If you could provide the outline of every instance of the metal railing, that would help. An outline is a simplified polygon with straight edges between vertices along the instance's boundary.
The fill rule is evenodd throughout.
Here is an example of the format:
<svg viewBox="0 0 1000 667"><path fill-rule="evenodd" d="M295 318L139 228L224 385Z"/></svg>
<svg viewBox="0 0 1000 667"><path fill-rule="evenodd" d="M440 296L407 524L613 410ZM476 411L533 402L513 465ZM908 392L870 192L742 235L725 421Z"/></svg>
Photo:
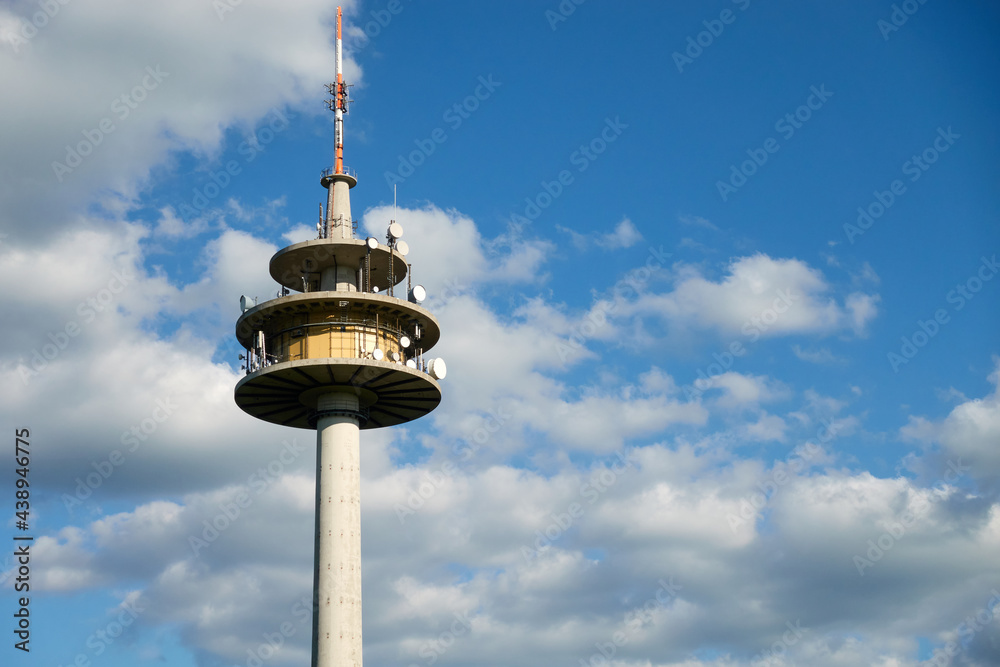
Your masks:
<svg viewBox="0 0 1000 667"><path fill-rule="evenodd" d="M327 178L335 174L335 167L327 167L322 170L322 178ZM358 180L357 173L356 171L348 167L344 166L342 174L343 173L350 176L356 180Z"/></svg>

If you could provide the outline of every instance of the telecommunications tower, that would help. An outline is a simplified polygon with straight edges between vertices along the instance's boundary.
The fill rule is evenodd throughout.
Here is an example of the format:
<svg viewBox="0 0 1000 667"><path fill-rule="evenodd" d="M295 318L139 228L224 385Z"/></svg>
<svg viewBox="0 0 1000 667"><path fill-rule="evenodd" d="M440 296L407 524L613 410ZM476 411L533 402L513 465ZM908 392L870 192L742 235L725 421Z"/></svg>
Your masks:
<svg viewBox="0 0 1000 667"><path fill-rule="evenodd" d="M359 430L389 426L414 420L433 410L441 401L440 381L447 371L443 360L424 357L439 340L439 322L419 304L426 298L423 286L411 284L402 227L392 220L384 243L373 237L355 239L356 222L351 219L350 192L358 180L343 164L343 117L348 111L348 89L342 75L341 10L337 7L336 82L327 85L332 98L326 102L335 115L335 165L323 171L320 183L328 191L325 215L321 204L316 238L285 247L270 258L269 273L282 287L276 298L260 303L243 297L235 334L245 350L246 376L236 384L235 399L240 408L256 418L278 424L317 431L316 500L312 667L358 667L362 666ZM394 296L406 280L405 299Z"/></svg>

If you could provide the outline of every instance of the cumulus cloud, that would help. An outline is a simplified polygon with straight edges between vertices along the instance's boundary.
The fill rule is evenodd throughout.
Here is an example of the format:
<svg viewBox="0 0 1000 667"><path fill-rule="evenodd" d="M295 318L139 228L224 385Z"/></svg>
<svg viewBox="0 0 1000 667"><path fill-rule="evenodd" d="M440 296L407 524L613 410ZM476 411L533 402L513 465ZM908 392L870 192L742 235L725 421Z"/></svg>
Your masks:
<svg viewBox="0 0 1000 667"><path fill-rule="evenodd" d="M859 293L850 293L845 300L845 307L848 312L848 316L852 330L856 335L861 336L865 335L868 322L874 319L878 312L877 304L880 300L878 295L871 295Z"/></svg>
<svg viewBox="0 0 1000 667"><path fill-rule="evenodd" d="M431 204L419 209L396 208L389 206L376 206L365 211L360 223L367 234L382 240L392 218L402 225L409 250L408 259L419 271L414 277L428 289L430 294L453 295L460 293L483 281L495 281L515 283L534 282L554 246L551 242L541 239L516 238L500 250L496 240L483 240L473 220L455 210L443 210Z"/></svg>
<svg viewBox="0 0 1000 667"><path fill-rule="evenodd" d="M630 313L661 318L669 327L696 330L714 330L725 335L750 336L752 340L763 337L809 334L825 335L848 328L860 336L876 313L877 295L849 294L841 305L831 294L831 286L819 271L796 259L775 259L763 254L733 259L726 268L726 274L718 280L707 279L699 268L688 265L676 265L673 290L663 293L646 293L626 310Z"/></svg>
<svg viewBox="0 0 1000 667"><path fill-rule="evenodd" d="M219 150L225 128L237 127L250 136L260 118L316 98L329 74L315 64L335 60L328 28L336 6L311 0L290 6L276 2L242 4L220 19L211 3L139 6L118 0L103 0L85 7L66 3L31 39L16 41L22 25L39 8L34 4L6 5L0 11L7 38L0 52L0 84L7 93L0 102L0 115L18 132L5 132L0 140L0 196L8 229L16 227L20 237L37 240L47 232L38 219L61 219L95 197L109 210L127 211L155 165L161 164L174 150L190 150L209 158ZM362 70L349 57L344 64L349 81L360 83ZM53 168L56 162L69 166L69 173ZM58 187L60 197L47 196Z"/></svg>
<svg viewBox="0 0 1000 667"><path fill-rule="evenodd" d="M1000 360L994 359L995 367L989 377L994 386L993 391L985 397L965 400L958 405L941 421L935 421L919 416L911 416L908 423L901 430L899 435L908 440L939 445L945 456L962 461L964 465L971 467L969 474L977 478L994 482L1000 479L1000 388Z"/></svg>
<svg viewBox="0 0 1000 667"><path fill-rule="evenodd" d="M803 451L769 467L748 461L719 467L712 456L689 449L653 446L606 458L590 467L546 477L507 466L450 474L421 506L402 516L397 508L413 501L413 490L433 477L434 465L404 467L365 479L366 593L372 620L369 660L418 660L444 629L466 627L443 661L458 664L490 664L483 647L499 650L513 636L532 649L507 658L507 664L541 666L568 655L589 656L602 639L627 630L630 641L622 656L659 655L664 664L680 664L725 626L736 665L745 665L792 626L803 631L788 655L798 662L834 667L845 656L874 656L914 631L948 638L963 616L987 601L967 577L971 572L997 573L992 556L1000 538L1000 513L956 531L955 490L921 488L909 482L822 470L820 457ZM290 665L309 653L307 607L311 588L310 488L292 473L275 478L267 489L257 494L252 483L186 496L179 502L155 501L40 541L37 554L50 590L79 590L81 580L94 586L141 576L145 623L178 625L188 643L223 660L240 661L262 636L288 622L296 630L272 661ZM969 561L949 570L944 623L924 608L900 621L897 605L937 589L932 571L962 541ZM854 556L868 560L869 544L904 519L909 527L860 574ZM864 605L865 641L847 649L840 640L845 617L856 616ZM457 580L440 574L436 564L444 552L472 573ZM232 520L224 519L224 508L242 493L253 501ZM923 584L891 584L891 573L910 568ZM812 602L797 596L800 585L824 592ZM768 519L750 505L763 488ZM258 535L281 533L262 550ZM398 566L401 544L408 554L406 568ZM622 590L629 592L610 605L606 597ZM191 539L208 539L195 553ZM611 544L616 548L593 553L594 546ZM643 609L641 625L627 622Z"/></svg>
<svg viewBox="0 0 1000 667"><path fill-rule="evenodd" d="M696 387L704 391L711 389L722 389L721 395L715 400L718 405L729 408L746 407L757 407L760 403L769 402L786 398L790 395L789 389L781 382L765 376L753 376L730 371L707 379L696 381Z"/></svg>
<svg viewBox="0 0 1000 667"><path fill-rule="evenodd" d="M366 210L361 220L361 225L367 234L384 242L389 224L393 217L404 228L404 239L410 247L408 260L418 269L414 279L425 286L430 293L442 293L448 286L467 287L488 275L490 268L482 248L483 242L476 226L471 219L455 211L444 211L433 205L429 205L421 209L395 209L391 206L380 206Z"/></svg>
<svg viewBox="0 0 1000 667"><path fill-rule="evenodd" d="M234 317L239 314L239 296L244 295L264 301L275 296L278 286L266 271L269 259L279 248L260 240L245 232L233 230L226 230L206 243L199 259L204 268L198 281L182 286L169 305L169 310L180 315L189 315L199 312L205 315L200 321L211 326L210 330L201 329L201 334L213 338L229 334L232 330Z"/></svg>
<svg viewBox="0 0 1000 667"><path fill-rule="evenodd" d="M642 238L641 234L629 218L623 218L616 226L613 231L599 236L595 241L598 246L605 249L629 248L639 242Z"/></svg>
<svg viewBox="0 0 1000 667"><path fill-rule="evenodd" d="M232 401L232 388L239 376L230 366L211 362L216 352L238 367L238 345L231 333L240 288L269 284L259 274L273 249L241 232L226 232L207 245L201 280L184 287L173 285L161 273L144 268L142 240L150 233L139 224L124 224L105 231L86 227L55 237L40 251L9 244L0 251L0 275L13 276L38 272L29 292L7 290L0 301L17 320L2 322L8 346L0 359L4 412L37 425L38 436L52 442L74 443L65 449L43 448L38 453L38 480L55 488L69 509L93 508L110 499L143 493L205 489L230 477L225 462L236 458L249 463L267 459L266 451L292 435L245 418ZM106 465L114 450L125 458L113 474L92 484L85 483L97 466ZM150 332L171 321L179 325L168 338ZM257 269L250 275L246 257L257 256ZM52 404L62 406L63 418L51 418Z"/></svg>
<svg viewBox="0 0 1000 667"><path fill-rule="evenodd" d="M945 483L932 487L827 467L832 459L813 445L799 448L778 460L731 459L717 451L680 444L658 444L605 453L583 466L563 466L548 476L508 464L474 466L445 451L421 463L368 467L363 480L366 596L370 661L418 660L457 619L469 630L441 659L452 664L491 664L482 651L499 649L515 635L526 649L506 663L539 667L569 655L586 659L603 639L628 629L627 659L657 654L663 664L714 664L687 658L725 627L734 665L745 665L783 635L789 622L804 632L787 654L797 662L833 667L843 660L871 660L917 632L947 640L964 617L986 603L975 577L999 575L993 555L1000 544L1000 514ZM129 511L100 516L79 528L66 528L39 541L37 555L46 590L69 592L142 580L146 623L178 626L187 644L221 660L238 661L258 646L260 636L290 622L296 630L272 661L290 665L308 654L312 489L309 472L293 468L183 495L178 501L150 500ZM602 422L618 414L620 428L660 432L671 418L668 407L677 387L663 370L645 372L631 395L594 395L579 401L569 420L577 431L552 431L549 437L598 441L607 436ZM740 405L782 399L788 389L766 378L734 375L720 379L720 387ZM803 432L763 412L742 423L749 439L770 440ZM947 589L943 613L919 612L900 622L897 608L938 594ZM843 410L843 405L814 392L807 400L810 411ZM864 642L845 645L842 635L861 616L865 624ZM235 519L223 518L241 493L251 501ZM461 565L464 575L456 578L439 570L442 557ZM624 620L651 600L639 627ZM960 548L967 560L956 568L952 556ZM823 593L814 598L800 596L804 587ZM382 451L393 443L378 438L372 445ZM656 598L664 583L676 592ZM408 553L404 568L397 557L401 549ZM941 563L951 563L942 582Z"/></svg>
<svg viewBox="0 0 1000 667"><path fill-rule="evenodd" d="M500 316L470 293L442 300L438 313L450 337L441 344L456 361L449 402L436 414L441 435L469 436L491 411L507 421L469 462L446 442L425 439L433 456L423 464L392 465L393 438L377 439L366 456L366 517L366 590L377 619L367 633L377 639L372 659L392 659L388 646L414 659L460 614L465 614L476 641L455 645L447 660L475 662L485 646L502 647L513 633L534 649L521 655L519 665L546 664L574 651L589 655L594 636L612 636L629 607L608 610L601 596L578 588L581 576L596 582L597 591L612 589L619 574L641 564L627 587L636 590L633 606L655 597L660 577L684 576L688 592L658 607L631 644L638 653L663 651L663 628L674 643L687 633L689 648L704 640L688 633L720 610L698 600L710 595L705 573L688 569L694 552L717 573L731 567L738 552L760 539L753 530L732 531L725 514L740 512L741 498L766 471L743 464L719 471L717 453L668 448L628 449L628 441L653 437L671 428L705 426L710 410L699 402L681 401L674 378L656 367L616 391L592 386L579 395L554 376L567 367L554 351L574 325L561 308L536 297L508 316ZM75 399L55 393L68 376L89 378L91 424L74 417L66 428L95 435L94 440L76 440L79 456L46 463L54 485L69 494L132 426L150 418L158 397L173 397L184 419L167 419L127 457L128 474L113 475L75 510L95 510L96 518L78 528L66 527L39 541L38 558L47 573L41 585L56 593L120 585L124 578L146 581L141 592L150 607L143 623L177 625L186 643L207 655L239 661L262 633L302 620L310 585L310 458L302 455L274 475L268 472L287 432L248 420L230 402L235 373L207 361L213 346L182 338L170 343L141 335L143 320L160 309L188 318L227 303L218 293L254 279L244 266L263 265L273 248L243 232L224 230L204 246L199 280L179 287L141 269L143 229L133 228L131 235L91 234L95 262L121 261L137 270L125 308L107 312L105 326L117 331L112 350L67 356L31 380L51 400L69 406ZM751 408L786 398L789 388L769 377L729 373L714 377L717 409ZM498 461L504 454L522 451L527 433L592 456L590 465L547 462L548 476ZM414 223L414 247L433 246L433 232L455 232L453 251L473 255L481 242L471 220L431 210L424 225ZM791 430L779 416L758 412L731 427L749 441L781 441ZM306 623L274 658L276 665L298 661L309 651ZM462 583L432 574L444 551L474 574ZM123 496L151 496L132 510L105 515L94 502ZM241 493L253 500L228 527L221 518ZM456 270L468 282L489 280L489 271L468 263ZM763 622L745 628L744 652L754 651ZM46 404L31 391L10 406L33 410ZM274 549L260 549L258 535L283 528ZM71 257L70 244L51 249L53 268ZM81 351L107 335L96 328L80 336ZM402 541L410 555L403 571L394 556ZM483 349L504 349L510 355L499 365ZM595 557L590 550L620 543L623 550ZM187 489L176 501L155 500L155 494ZM82 285L64 300L69 306L94 286ZM245 460L236 483L225 462ZM575 504L585 510L564 529L562 524ZM654 563L671 552L671 573ZM308 438L291 443L298 452L309 447ZM756 580L762 573L743 569L741 576ZM15 272L17 252L6 258ZM192 538L206 543L195 550Z"/></svg>

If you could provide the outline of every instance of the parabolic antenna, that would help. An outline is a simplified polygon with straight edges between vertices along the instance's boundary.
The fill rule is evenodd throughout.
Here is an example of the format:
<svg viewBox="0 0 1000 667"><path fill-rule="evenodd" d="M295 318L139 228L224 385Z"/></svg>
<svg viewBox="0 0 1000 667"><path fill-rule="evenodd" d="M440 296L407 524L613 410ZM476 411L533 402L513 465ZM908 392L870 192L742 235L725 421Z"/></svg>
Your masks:
<svg viewBox="0 0 1000 667"><path fill-rule="evenodd" d="M406 348L410 346L411 342L410 338L408 336L404 335L400 337L400 343L401 347Z"/></svg>
<svg viewBox="0 0 1000 667"><path fill-rule="evenodd" d="M373 358L377 361L381 361L383 359L384 355L383 351L379 348L375 348L372 354Z"/></svg>
<svg viewBox="0 0 1000 667"><path fill-rule="evenodd" d="M245 313L248 309L248 304L247 306L248 300L245 295L241 295L240 300L240 305L241 313Z"/></svg>
<svg viewBox="0 0 1000 667"><path fill-rule="evenodd" d="M396 249L401 255L406 256L409 250L408 245L405 241L398 241L395 245Z"/></svg>
<svg viewBox="0 0 1000 667"><path fill-rule="evenodd" d="M389 226L388 233L393 239L397 239L401 238L403 234L403 228L399 223L393 222Z"/></svg>
<svg viewBox="0 0 1000 667"><path fill-rule="evenodd" d="M409 295L409 300L414 303L418 304L423 302L426 298L426 290L420 285L416 285L411 288Z"/></svg>
<svg viewBox="0 0 1000 667"><path fill-rule="evenodd" d="M378 240L374 237L367 237L366 242L367 246L371 249L376 249L378 245Z"/></svg>
<svg viewBox="0 0 1000 667"><path fill-rule="evenodd" d="M435 380L441 380L445 378L447 371L446 364L442 358L435 358L430 361L428 365L428 372Z"/></svg>

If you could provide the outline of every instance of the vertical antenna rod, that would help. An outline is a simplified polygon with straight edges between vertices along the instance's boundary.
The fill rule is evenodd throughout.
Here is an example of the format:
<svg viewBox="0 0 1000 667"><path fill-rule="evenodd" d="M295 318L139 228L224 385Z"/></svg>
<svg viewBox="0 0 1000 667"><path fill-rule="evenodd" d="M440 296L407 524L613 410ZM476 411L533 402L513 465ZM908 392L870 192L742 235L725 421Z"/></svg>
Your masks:
<svg viewBox="0 0 1000 667"><path fill-rule="evenodd" d="M344 173L343 168L343 114L347 112L347 93L343 78L342 65L342 10L338 5L337 14L336 61L336 78L335 89L330 92L334 95L335 127L335 173L339 174Z"/></svg>
<svg viewBox="0 0 1000 667"><path fill-rule="evenodd" d="M326 100L327 107L335 113L335 162L333 167L324 170L320 183L329 190L326 211L325 239L353 239L353 221L350 208L349 189L357 185L357 180L344 165L343 153L344 135L344 116L348 111L350 101L348 92L351 85L344 83L342 41L342 8L337 7L337 34L335 50L336 81L325 85L332 98ZM348 285L354 283L354 277L334 276L331 268L331 274L322 280L323 290L349 289Z"/></svg>

